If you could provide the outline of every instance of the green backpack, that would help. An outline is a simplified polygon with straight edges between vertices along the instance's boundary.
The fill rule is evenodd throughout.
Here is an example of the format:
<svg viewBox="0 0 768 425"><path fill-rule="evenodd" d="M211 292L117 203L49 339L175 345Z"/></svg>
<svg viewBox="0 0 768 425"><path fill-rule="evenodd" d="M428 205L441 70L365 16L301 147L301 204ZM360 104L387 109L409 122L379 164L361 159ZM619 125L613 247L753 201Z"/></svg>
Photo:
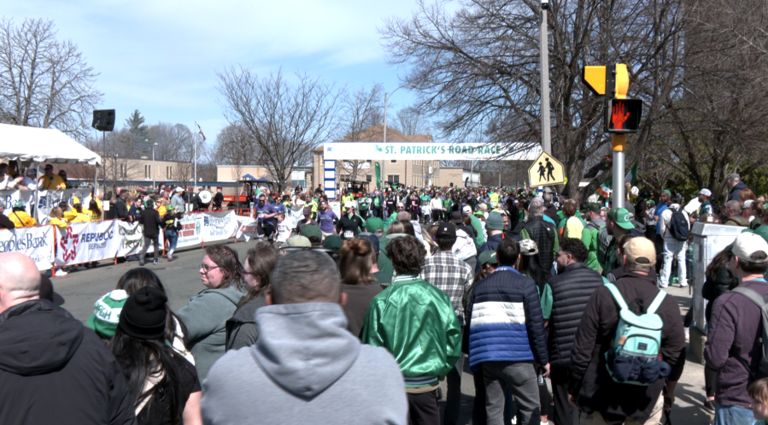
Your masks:
<svg viewBox="0 0 768 425"><path fill-rule="evenodd" d="M659 378L668 376L671 370L668 364L659 359L661 345L663 321L656 313L667 293L660 290L644 314L637 315L628 307L619 290L614 284L606 282L606 286L620 307L617 331L610 350L606 353L607 367L609 373L615 382L646 386L654 382Z"/></svg>

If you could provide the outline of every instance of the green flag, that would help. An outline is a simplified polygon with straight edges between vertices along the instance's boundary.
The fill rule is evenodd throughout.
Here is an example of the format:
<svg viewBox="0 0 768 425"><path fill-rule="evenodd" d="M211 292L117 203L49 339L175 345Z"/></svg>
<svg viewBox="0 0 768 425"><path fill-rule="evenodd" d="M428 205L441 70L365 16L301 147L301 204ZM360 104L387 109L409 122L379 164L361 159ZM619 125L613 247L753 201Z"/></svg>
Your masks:
<svg viewBox="0 0 768 425"><path fill-rule="evenodd" d="M375 168L376 184L378 189L381 190L381 178L380 163L376 162L375 164Z"/></svg>
<svg viewBox="0 0 768 425"><path fill-rule="evenodd" d="M625 183L628 182L633 186L636 186L637 182L637 173L638 161L636 160L629 171L626 175L624 181Z"/></svg>

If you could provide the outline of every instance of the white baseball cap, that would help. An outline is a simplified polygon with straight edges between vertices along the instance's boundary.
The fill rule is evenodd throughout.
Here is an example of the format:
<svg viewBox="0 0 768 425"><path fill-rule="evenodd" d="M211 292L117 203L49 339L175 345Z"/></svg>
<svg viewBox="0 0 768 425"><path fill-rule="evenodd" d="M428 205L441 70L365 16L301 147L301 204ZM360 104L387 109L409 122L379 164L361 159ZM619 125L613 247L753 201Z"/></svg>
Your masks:
<svg viewBox="0 0 768 425"><path fill-rule="evenodd" d="M712 194L710 190L706 188L702 188L699 193L700 195L704 195L708 197L710 197Z"/></svg>
<svg viewBox="0 0 768 425"><path fill-rule="evenodd" d="M764 238L757 234L753 233L740 233L737 237L732 247L732 253L740 260L745 262L758 263L762 264L768 262L768 243ZM766 257L758 259L753 256L760 252L764 253Z"/></svg>
<svg viewBox="0 0 768 425"><path fill-rule="evenodd" d="M351 201L346 201L344 207L345 209L354 208L354 203Z"/></svg>
<svg viewBox="0 0 768 425"><path fill-rule="evenodd" d="M180 193L184 191L185 190L181 187L176 187L175 192Z"/></svg>
<svg viewBox="0 0 768 425"><path fill-rule="evenodd" d="M469 206L464 206L462 209L462 213L465 214L471 214L472 212L472 208Z"/></svg>

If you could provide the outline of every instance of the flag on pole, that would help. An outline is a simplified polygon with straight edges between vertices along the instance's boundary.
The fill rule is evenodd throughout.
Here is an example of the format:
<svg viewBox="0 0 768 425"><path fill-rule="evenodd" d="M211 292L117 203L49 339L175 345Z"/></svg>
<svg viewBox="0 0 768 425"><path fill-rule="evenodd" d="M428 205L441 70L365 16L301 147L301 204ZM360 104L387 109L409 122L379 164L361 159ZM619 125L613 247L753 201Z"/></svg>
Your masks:
<svg viewBox="0 0 768 425"><path fill-rule="evenodd" d="M195 125L197 126L199 130L199 133L202 137L204 142L205 140L206 142L206 137L203 132L201 128L197 122L195 120Z"/></svg>
<svg viewBox="0 0 768 425"><path fill-rule="evenodd" d="M609 198L612 192L612 178L610 178L603 183L601 185L597 190L597 191L601 197L605 198Z"/></svg>

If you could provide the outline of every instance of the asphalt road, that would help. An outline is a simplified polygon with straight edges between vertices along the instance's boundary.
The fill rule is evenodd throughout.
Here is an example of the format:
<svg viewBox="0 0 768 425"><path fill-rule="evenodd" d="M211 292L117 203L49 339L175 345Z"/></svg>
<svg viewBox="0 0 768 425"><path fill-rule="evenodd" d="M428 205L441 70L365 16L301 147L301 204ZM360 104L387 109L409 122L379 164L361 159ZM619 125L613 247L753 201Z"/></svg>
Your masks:
<svg viewBox="0 0 768 425"><path fill-rule="evenodd" d="M115 288L120 277L131 268L138 267L138 262L128 262L115 265L110 261L102 261L97 268L73 272L63 278L52 278L55 290L66 299L64 307L83 323L92 312L94 302L101 296ZM176 260L170 263L162 256L158 265L152 265L150 260L146 266L157 273L166 289L172 310L177 310L186 305L190 297L203 290L199 272L199 266L205 253L199 246L186 248L176 252ZM676 401L671 418L674 424L701 425L708 425L713 416L701 408L704 397L704 365L693 362L689 354L689 360L686 364L683 375L676 388ZM472 403L475 395L472 375L464 372L462 382L461 419L459 424L470 424ZM670 286L667 292L677 297L683 315L691 303L688 290ZM223 242L235 250L241 259L254 242L245 243ZM448 391L444 381L441 385L444 398ZM467 363L465 370L469 371Z"/></svg>

